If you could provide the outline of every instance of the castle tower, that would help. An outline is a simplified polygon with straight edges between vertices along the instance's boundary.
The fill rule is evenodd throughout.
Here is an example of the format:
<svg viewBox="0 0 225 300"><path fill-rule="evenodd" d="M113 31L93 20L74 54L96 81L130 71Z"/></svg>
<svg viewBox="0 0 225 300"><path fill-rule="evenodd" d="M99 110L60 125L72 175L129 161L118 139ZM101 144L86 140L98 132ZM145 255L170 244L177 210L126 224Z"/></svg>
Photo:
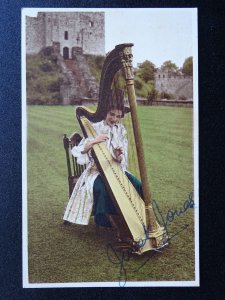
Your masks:
<svg viewBox="0 0 225 300"><path fill-rule="evenodd" d="M86 54L101 55L105 55L105 26L104 13L102 12L39 12L36 18L32 17L26 17L26 50L27 54L36 54L43 48L49 46L58 45L60 54L65 58L73 58L72 52L75 51Z"/></svg>
<svg viewBox="0 0 225 300"><path fill-rule="evenodd" d="M45 36L44 31L45 33L45 15L43 12L42 14L38 14L38 16L36 17L26 17L26 52L29 54L35 54L39 52L42 48L46 46Z"/></svg>

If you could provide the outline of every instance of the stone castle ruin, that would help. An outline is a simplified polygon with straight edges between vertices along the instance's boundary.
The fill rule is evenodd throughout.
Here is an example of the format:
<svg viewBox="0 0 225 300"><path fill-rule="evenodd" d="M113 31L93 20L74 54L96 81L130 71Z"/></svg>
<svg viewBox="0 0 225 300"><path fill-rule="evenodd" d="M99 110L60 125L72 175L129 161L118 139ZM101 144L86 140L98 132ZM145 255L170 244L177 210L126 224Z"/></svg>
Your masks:
<svg viewBox="0 0 225 300"><path fill-rule="evenodd" d="M105 28L104 13L102 12L39 12L37 17L26 17L26 50L27 54L35 54L45 47L57 45L60 53L65 59L72 58L73 49L85 54L101 55L105 55Z"/></svg>
<svg viewBox="0 0 225 300"><path fill-rule="evenodd" d="M193 77L191 76L184 75L183 73L179 72L175 72L162 69L158 69L155 74L155 86L156 90L160 92L164 92L168 94L174 95L176 99L180 99L184 100L189 99L193 99Z"/></svg>
<svg viewBox="0 0 225 300"><path fill-rule="evenodd" d="M64 104L69 104L74 102L78 99L85 97L96 97L98 92L98 85L95 79L91 74L89 67L83 54L100 55L105 55L105 19L104 12L39 12L36 17L26 17L26 54L37 54L42 50L50 47L57 57L57 62L63 77L63 81L60 87L60 93Z"/></svg>

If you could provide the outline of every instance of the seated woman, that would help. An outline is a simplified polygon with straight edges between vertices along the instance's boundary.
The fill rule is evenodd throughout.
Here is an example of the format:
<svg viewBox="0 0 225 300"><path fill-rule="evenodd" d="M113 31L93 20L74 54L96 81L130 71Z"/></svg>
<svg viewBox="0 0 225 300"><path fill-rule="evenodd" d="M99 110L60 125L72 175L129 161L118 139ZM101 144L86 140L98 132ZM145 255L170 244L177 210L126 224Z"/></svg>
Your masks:
<svg viewBox="0 0 225 300"><path fill-rule="evenodd" d="M78 146L73 147L72 152L73 156L77 157L78 164L86 164L87 167L78 180L75 186L66 208L63 219L69 222L78 224L87 225L89 222L92 211L93 211L95 223L100 226L110 227L113 222L112 215L116 215L117 212L98 170L92 157L90 151L95 144L104 143L110 152L113 158L119 162L122 169L141 197L143 198L141 184L139 180L127 171L128 157L128 143L126 135L126 130L121 121L123 115L123 111L115 107L111 106L108 110L104 120L100 122L91 124L98 135L93 139L83 139Z"/></svg>

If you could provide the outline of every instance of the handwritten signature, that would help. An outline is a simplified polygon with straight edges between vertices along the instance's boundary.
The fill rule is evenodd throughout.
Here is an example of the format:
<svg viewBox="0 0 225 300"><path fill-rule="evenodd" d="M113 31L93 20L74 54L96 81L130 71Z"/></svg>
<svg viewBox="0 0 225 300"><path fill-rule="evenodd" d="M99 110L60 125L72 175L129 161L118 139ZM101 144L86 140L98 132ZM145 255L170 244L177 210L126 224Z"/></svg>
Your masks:
<svg viewBox="0 0 225 300"><path fill-rule="evenodd" d="M169 210L164 217L162 213L156 200L152 200L153 209L157 222L163 226L166 232L167 238L165 242L167 242L176 236L183 231L188 228L189 224L183 224L179 230L173 234L169 233L168 226L175 220L173 219L181 217L188 209L195 207L193 196L193 192L191 192L188 197L184 202L182 207L178 209L173 210ZM132 249L127 249L123 251L119 251L110 244L108 244L107 249L107 254L109 261L115 265L119 265L119 287L125 287L127 280L127 270L125 265L130 259L132 253ZM157 252L162 252L155 248L155 252L152 252L150 256L137 268L132 271L137 272L151 259L151 257ZM145 238L148 239L148 237Z"/></svg>
<svg viewBox="0 0 225 300"><path fill-rule="evenodd" d="M168 241L171 240L171 239L182 231L186 229L189 225L188 224L184 224L182 225L180 230L174 234L172 236L168 230L168 225L174 221L175 217L179 217L185 213L189 208L194 208L193 192L191 192L188 197L188 199L184 201L183 205L180 209L170 210L167 212L166 217L164 217L156 201L157 200L152 200L153 209L156 219L164 228L167 234L167 239Z"/></svg>

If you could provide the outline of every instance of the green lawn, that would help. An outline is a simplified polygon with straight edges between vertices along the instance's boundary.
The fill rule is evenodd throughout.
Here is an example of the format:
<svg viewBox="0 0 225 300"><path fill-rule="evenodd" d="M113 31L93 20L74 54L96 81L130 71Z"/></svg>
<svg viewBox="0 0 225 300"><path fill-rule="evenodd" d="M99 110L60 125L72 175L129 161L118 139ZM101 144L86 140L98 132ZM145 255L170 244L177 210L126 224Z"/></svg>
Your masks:
<svg viewBox="0 0 225 300"><path fill-rule="evenodd" d="M64 132L70 134L79 128L74 118L74 108L70 106L28 106L28 151L27 156L28 178L28 249L29 283L45 283L118 281L120 265L111 263L107 255L107 243L114 241L110 230L96 228L92 219L89 226L72 225L68 226L63 225L62 218L68 199L67 172L65 154L62 141ZM192 108L185 108L144 106L138 108L144 145L146 162L152 195L164 216L171 210L179 209L193 189L193 159L192 136ZM167 248L160 253L146 253L141 256L132 255L125 264L128 281L152 281L195 280L194 267L195 260L194 253L194 230L193 209L189 209L169 224L168 229L170 233L177 233L185 223L189 225L187 229L174 237ZM150 260L139 269L139 268L148 258Z"/></svg>

